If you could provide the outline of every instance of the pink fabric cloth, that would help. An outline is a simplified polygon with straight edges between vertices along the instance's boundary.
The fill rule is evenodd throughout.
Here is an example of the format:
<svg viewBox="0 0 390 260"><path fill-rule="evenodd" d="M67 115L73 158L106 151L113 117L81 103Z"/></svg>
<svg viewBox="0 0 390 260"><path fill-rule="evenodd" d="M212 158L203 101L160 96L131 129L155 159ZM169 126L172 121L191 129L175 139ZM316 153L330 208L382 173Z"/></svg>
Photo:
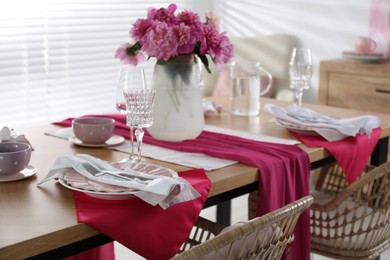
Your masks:
<svg viewBox="0 0 390 260"><path fill-rule="evenodd" d="M351 183L360 175L366 166L375 147L381 135L381 128L375 128L370 136L357 134L356 137L351 137L340 140L341 141L330 142L319 136L307 136L299 134L295 132L290 132L295 136L304 144L309 147L323 147L331 153L335 158L344 172L348 182Z"/></svg>
<svg viewBox="0 0 390 260"><path fill-rule="evenodd" d="M202 153L219 158L237 160L245 164L257 167L259 170L259 193L257 215L259 216L279 208L285 205L309 194L310 168L310 162L307 153L297 146L269 143L250 140L233 136L205 131L203 131L197 139L180 142L170 142L157 140L152 137L146 132L144 138L144 142L179 151ZM310 259L310 236L309 209L303 213L298 221L294 234L295 238L294 241L286 251L285 256L286 259L300 259L298 260ZM129 129L126 125L126 120L123 115L115 114L109 114L105 115L92 115L113 118L116 120L114 133L129 138ZM67 126L71 125L71 117L69 119L56 123L58 125Z"/></svg>
<svg viewBox="0 0 390 260"><path fill-rule="evenodd" d="M209 189L211 184L203 169L189 170L178 174L188 181L201 195L199 198L172 206L165 210L158 206L154 207L137 198L125 200L107 200L95 198L80 192L72 191L76 206L78 222L86 223L120 243L133 251L149 260L158 259L158 260L169 259L175 255L184 241L188 236L198 217L208 196ZM110 246L106 249L100 247L81 253L73 257L68 258L67 260L87 259L115 259L109 258Z"/></svg>

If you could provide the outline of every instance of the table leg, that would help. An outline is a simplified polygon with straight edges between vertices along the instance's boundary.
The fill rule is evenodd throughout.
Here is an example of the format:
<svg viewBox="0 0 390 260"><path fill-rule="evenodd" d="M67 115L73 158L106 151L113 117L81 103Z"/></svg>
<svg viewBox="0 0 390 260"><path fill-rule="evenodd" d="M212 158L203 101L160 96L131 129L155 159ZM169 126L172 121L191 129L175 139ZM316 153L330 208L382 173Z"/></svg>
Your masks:
<svg viewBox="0 0 390 260"><path fill-rule="evenodd" d="M217 222L225 226L226 227L231 225L231 201L229 200L218 204L217 205Z"/></svg>
<svg viewBox="0 0 390 260"><path fill-rule="evenodd" d="M207 208L213 206L217 206L217 222L227 227L231 225L231 200L245 194L247 194L258 189L258 182L254 182L227 192L208 198L205 203L204 208Z"/></svg>
<svg viewBox="0 0 390 260"><path fill-rule="evenodd" d="M388 138L383 138L379 140L371 156L371 164L375 166L378 166L382 164L387 161L388 155L389 138L387 137Z"/></svg>

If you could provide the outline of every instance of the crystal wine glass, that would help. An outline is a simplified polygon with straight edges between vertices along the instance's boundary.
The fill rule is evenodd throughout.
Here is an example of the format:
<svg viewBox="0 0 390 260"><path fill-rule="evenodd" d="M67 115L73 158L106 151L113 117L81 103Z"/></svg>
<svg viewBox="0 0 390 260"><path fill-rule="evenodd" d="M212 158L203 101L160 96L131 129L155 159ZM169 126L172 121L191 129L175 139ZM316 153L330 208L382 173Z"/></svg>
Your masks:
<svg viewBox="0 0 390 260"><path fill-rule="evenodd" d="M291 59L289 65L290 88L295 89L295 95L297 99L298 106L301 107L302 103L303 89L310 89L310 81L312 74L312 63L311 50L308 48L294 48L292 54Z"/></svg>
<svg viewBox="0 0 390 260"><path fill-rule="evenodd" d="M127 120L127 124L130 129L130 133L131 153L129 157L124 159L120 160L121 163L132 162L136 161L137 158L134 152L134 127L131 123L131 118L129 117L124 93L131 89L141 89L146 88L146 83L144 70L142 68L130 66L120 68L119 74L119 78L117 86L116 95L116 108L121 114L126 115Z"/></svg>
<svg viewBox="0 0 390 260"><path fill-rule="evenodd" d="M126 100L127 108L127 115L131 125L136 127L135 135L137 142L137 158L138 162L141 162L141 149L144 133L143 128L152 126L153 122L153 109L155 97L156 89L149 89L143 88L141 89L125 89L124 95Z"/></svg>

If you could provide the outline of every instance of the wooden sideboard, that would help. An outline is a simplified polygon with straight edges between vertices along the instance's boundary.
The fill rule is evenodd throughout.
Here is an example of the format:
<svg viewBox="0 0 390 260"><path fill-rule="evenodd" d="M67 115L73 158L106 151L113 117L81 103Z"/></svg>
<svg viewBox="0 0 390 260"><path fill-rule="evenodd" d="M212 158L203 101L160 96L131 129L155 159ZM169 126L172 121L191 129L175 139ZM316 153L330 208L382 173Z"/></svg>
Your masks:
<svg viewBox="0 0 390 260"><path fill-rule="evenodd" d="M339 107L350 108L372 112L390 113L390 61L384 62L377 62L373 63L344 60L326 60L320 62L320 76L318 100L319 104L334 106Z"/></svg>

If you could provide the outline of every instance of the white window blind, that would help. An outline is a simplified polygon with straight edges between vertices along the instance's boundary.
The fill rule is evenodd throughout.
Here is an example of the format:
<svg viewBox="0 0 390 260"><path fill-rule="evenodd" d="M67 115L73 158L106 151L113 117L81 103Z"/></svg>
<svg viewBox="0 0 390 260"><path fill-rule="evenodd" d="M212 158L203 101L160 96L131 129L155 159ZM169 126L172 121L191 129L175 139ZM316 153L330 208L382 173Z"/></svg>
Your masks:
<svg viewBox="0 0 390 260"><path fill-rule="evenodd" d="M16 128L48 123L66 118L89 114L115 112L115 91L118 71L121 65L119 61L114 58L114 52L121 43L129 41L129 30L132 24L137 18L146 17L148 7L166 7L173 1L92 0L13 0L4 3L0 9L0 126L7 126ZM180 10L193 8L191 0L175 1Z"/></svg>

